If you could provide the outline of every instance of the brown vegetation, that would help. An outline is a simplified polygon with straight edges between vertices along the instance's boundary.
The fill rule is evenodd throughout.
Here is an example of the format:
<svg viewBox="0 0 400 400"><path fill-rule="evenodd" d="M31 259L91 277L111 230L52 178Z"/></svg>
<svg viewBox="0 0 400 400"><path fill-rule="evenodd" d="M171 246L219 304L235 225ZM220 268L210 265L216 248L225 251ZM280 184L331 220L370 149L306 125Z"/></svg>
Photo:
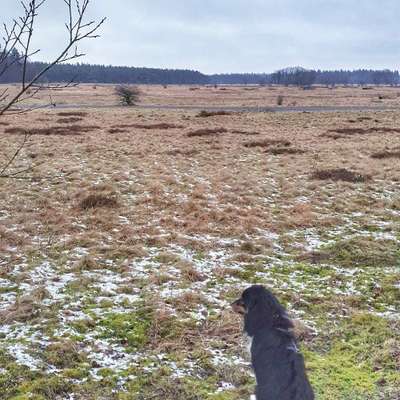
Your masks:
<svg viewBox="0 0 400 400"><path fill-rule="evenodd" d="M197 113L196 117L207 118L207 117L218 116L232 115L233 114L232 112L224 111L207 111L203 110L198 114Z"/></svg>
<svg viewBox="0 0 400 400"><path fill-rule="evenodd" d="M316 171L312 174L311 179L319 180L323 180L342 181L356 183L365 182L372 179L370 175L365 175L342 168L334 169L320 170Z"/></svg>
<svg viewBox="0 0 400 400"><path fill-rule="evenodd" d="M158 130L177 129L183 129L184 127L185 126L174 124L165 123L147 124L142 124L134 123L132 124L121 124L113 126L112 128L134 128L148 130Z"/></svg>
<svg viewBox="0 0 400 400"><path fill-rule="evenodd" d="M268 138L257 141L252 141L244 143L244 146L249 148L258 147L267 147L271 146L276 145L286 146L287 147L291 145L291 143L289 140L279 139L271 139Z"/></svg>
<svg viewBox="0 0 400 400"><path fill-rule="evenodd" d="M371 156L373 158L377 159L396 158L400 158L400 148L395 148L397 149L389 150L385 150L373 153Z"/></svg>
<svg viewBox="0 0 400 400"><path fill-rule="evenodd" d="M211 136L222 133L225 133L229 131L225 128L221 128L223 127L219 128L204 128L189 132L187 134L188 137L194 137Z"/></svg>
<svg viewBox="0 0 400 400"><path fill-rule="evenodd" d="M306 153L306 151L302 149L287 147L275 147L273 148L267 149L266 152L267 153L275 155L292 154L302 154Z"/></svg>
<svg viewBox="0 0 400 400"><path fill-rule="evenodd" d="M61 112L57 113L58 116L65 117L84 117L88 115L88 113L87 112L79 111L64 111L66 112Z"/></svg>
<svg viewBox="0 0 400 400"><path fill-rule="evenodd" d="M96 125L72 125L68 126L55 126L44 128L30 128L14 127L5 129L5 133L9 134L26 135L26 134L33 135L42 135L46 136L57 135L65 136L72 135L79 135L99 129L101 128Z"/></svg>
<svg viewBox="0 0 400 400"><path fill-rule="evenodd" d="M323 136L334 136L335 133L341 135L345 136L358 135L364 135L371 134L379 132L386 133L400 133L400 128L381 127L377 127L363 128L359 127L361 128L337 128L328 130L328 132Z"/></svg>
<svg viewBox="0 0 400 400"><path fill-rule="evenodd" d="M235 130L230 131L234 134L238 134L247 136L258 135L261 133L254 131Z"/></svg>
<svg viewBox="0 0 400 400"><path fill-rule="evenodd" d="M114 193L106 192L100 192L98 193L92 193L85 196L80 200L79 204L79 208L83 210L98 208L115 208L119 206L119 204Z"/></svg>
<svg viewBox="0 0 400 400"><path fill-rule="evenodd" d="M57 123L62 124L71 124L82 121L83 119L84 118L76 117L70 117L66 118L61 118L56 121Z"/></svg>

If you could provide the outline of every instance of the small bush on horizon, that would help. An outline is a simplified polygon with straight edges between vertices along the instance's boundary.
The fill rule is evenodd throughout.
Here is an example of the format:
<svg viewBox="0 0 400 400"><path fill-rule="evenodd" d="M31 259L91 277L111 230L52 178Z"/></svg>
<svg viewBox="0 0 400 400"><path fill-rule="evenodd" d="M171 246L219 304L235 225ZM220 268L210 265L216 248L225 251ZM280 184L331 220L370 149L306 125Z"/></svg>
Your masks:
<svg viewBox="0 0 400 400"><path fill-rule="evenodd" d="M120 85L119 85L115 87L115 93L120 101L121 105L128 106L134 106L137 102L139 100L140 92L138 88L134 86Z"/></svg>

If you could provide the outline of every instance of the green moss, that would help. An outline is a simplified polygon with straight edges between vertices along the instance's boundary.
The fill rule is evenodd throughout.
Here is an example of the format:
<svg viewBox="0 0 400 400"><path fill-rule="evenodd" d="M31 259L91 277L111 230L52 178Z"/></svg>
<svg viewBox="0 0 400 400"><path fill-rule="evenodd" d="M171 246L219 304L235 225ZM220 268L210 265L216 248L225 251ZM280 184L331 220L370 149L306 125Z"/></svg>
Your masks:
<svg viewBox="0 0 400 400"><path fill-rule="evenodd" d="M95 327L95 323L93 320L89 319L83 319L79 320L76 320L72 322L71 323L72 328L74 328L78 333L83 335L84 334L91 330Z"/></svg>
<svg viewBox="0 0 400 400"><path fill-rule="evenodd" d="M143 400L151 398L159 398L165 400L197 400L201 399L208 400L238 400L243 399L243 392L233 390L233 391L217 393L218 386L215 378L198 379L189 376L182 378L174 378L170 369L166 367L161 368L148 374L142 374L128 384L128 393L119 393L118 400Z"/></svg>
<svg viewBox="0 0 400 400"><path fill-rule="evenodd" d="M319 398L326 400L347 399L378 399L376 393L380 392L379 382L385 382L396 387L400 381L398 374L399 365L394 361L393 354L400 346L399 335L388 320L369 314L357 314L342 323L332 335L329 351L315 352L306 351L305 355L310 374L310 378ZM325 348L326 344L321 342L321 347Z"/></svg>
<svg viewBox="0 0 400 400"><path fill-rule="evenodd" d="M104 329L100 337L116 339L121 343L126 344L135 349L141 348L148 342L148 333L152 320L152 311L144 309L138 312L122 313L109 313L104 318L99 321L99 325Z"/></svg>
<svg viewBox="0 0 400 400"><path fill-rule="evenodd" d="M19 389L23 393L32 393L40 398L52 400L70 394L73 385L66 380L61 377L55 376L51 377L50 376L37 379L32 382L22 384Z"/></svg>
<svg viewBox="0 0 400 400"><path fill-rule="evenodd" d="M312 383L318 397L327 400L334 400L347 398L350 399L364 399L374 391L378 375L363 366L355 364L351 353L342 353L333 348L329 354L323 356L315 354L308 356L308 366Z"/></svg>
<svg viewBox="0 0 400 400"><path fill-rule="evenodd" d="M378 240L371 237L355 237L348 240L339 241L331 245L325 247L321 250L329 254L329 260L334 263L348 267L360 266L361 267L378 267L376 268L396 266L400 264L400 251L397 243L392 240Z"/></svg>

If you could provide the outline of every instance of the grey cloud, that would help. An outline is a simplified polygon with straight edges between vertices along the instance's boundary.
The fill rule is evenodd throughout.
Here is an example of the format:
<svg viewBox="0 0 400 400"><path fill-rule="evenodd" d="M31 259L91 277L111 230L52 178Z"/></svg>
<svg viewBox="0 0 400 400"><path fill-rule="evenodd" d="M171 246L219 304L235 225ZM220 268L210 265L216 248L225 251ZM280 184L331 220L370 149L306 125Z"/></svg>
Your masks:
<svg viewBox="0 0 400 400"><path fill-rule="evenodd" d="M207 73L218 72L268 72L282 67L294 65L317 68L398 68L400 41L398 30L398 17L400 13L400 2L396 0L309 0L108 0L92 0L91 17L96 18L107 16L108 20L102 31L102 38L84 43L83 50L88 52L84 62L125 65L197 69ZM42 49L40 58L49 59L62 44L65 33L62 24L65 13L65 8L62 0L48 0L40 16L40 26L37 31L35 44ZM2 14L6 19L18 13L19 7L15 0L2 0Z"/></svg>

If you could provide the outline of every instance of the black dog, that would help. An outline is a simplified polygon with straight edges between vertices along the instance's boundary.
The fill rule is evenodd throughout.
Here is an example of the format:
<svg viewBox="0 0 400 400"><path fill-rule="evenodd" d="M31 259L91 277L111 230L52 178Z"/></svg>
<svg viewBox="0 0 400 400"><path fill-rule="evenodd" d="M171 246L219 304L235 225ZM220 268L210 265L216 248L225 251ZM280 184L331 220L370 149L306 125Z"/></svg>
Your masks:
<svg viewBox="0 0 400 400"><path fill-rule="evenodd" d="M273 294L262 286L256 285L245 290L240 299L236 300L232 305L234 311L244 315L244 330L251 340L251 359L257 382L256 395L256 400L314 400L314 394L306 374L303 357L297 347L296 340L292 331L293 325L284 308Z"/></svg>

